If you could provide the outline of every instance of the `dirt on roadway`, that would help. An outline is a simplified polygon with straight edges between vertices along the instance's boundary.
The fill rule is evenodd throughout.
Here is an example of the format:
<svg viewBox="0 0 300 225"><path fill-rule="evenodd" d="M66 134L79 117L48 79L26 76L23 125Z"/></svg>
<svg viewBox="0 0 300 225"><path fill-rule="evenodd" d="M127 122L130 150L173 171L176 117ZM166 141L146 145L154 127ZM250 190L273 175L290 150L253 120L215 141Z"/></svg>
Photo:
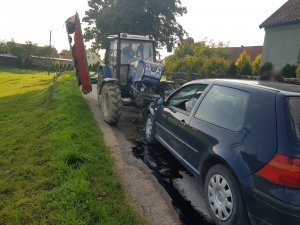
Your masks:
<svg viewBox="0 0 300 225"><path fill-rule="evenodd" d="M112 155L115 160L117 169L125 187L135 204L151 225L177 225L181 224L179 217L175 210L172 208L171 199L153 176L145 164L144 164L133 156L132 151L133 144L129 140L135 140L142 127L135 126L135 124L143 124L141 123L142 118L138 111L130 108L125 110L127 113L122 115L121 120L117 127L112 128L103 121L101 112L98 105L96 93L96 87L94 84L93 89L94 90L91 94L84 96L91 109L94 116L103 133L106 145L110 148ZM132 115L134 115L136 121L127 121L132 119ZM121 129L125 131L123 136L120 130ZM127 114L130 118L125 118Z"/></svg>

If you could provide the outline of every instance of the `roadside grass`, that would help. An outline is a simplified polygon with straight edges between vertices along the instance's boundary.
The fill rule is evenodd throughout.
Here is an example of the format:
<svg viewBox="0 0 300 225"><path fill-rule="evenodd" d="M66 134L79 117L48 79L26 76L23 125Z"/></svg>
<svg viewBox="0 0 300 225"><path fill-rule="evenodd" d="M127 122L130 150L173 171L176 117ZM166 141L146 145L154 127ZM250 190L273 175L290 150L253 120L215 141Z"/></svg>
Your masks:
<svg viewBox="0 0 300 225"><path fill-rule="evenodd" d="M49 101L48 87L52 80L52 76L48 76L46 72L21 71L5 69L0 69L0 224L14 225L19 224L51 224L55 225L66 224L79 225L83 224L120 225L146 224L144 220L130 203L114 168L114 164L108 150L104 145L102 135L98 128L86 103L82 97L79 89L76 85L73 73L65 73L58 80L53 99Z"/></svg>

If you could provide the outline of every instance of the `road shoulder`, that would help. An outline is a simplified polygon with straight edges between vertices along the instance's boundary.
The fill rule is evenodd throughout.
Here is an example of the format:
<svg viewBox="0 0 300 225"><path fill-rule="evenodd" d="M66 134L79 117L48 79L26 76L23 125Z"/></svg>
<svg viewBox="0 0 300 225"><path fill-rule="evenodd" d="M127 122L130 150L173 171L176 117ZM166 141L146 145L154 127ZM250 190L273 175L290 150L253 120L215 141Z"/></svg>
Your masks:
<svg viewBox="0 0 300 225"><path fill-rule="evenodd" d="M177 225L181 224L178 215L172 206L171 200L165 191L153 177L145 165L140 162L128 153L128 151L132 146L128 140L118 132L117 133L118 128L112 128L104 122L101 116L101 112L98 106L97 97L93 94L84 96L84 97L90 107L95 119L103 134L105 143L110 150L115 161L115 163L118 173L122 180L125 188L129 194L129 196L142 214L150 224L157 225Z"/></svg>

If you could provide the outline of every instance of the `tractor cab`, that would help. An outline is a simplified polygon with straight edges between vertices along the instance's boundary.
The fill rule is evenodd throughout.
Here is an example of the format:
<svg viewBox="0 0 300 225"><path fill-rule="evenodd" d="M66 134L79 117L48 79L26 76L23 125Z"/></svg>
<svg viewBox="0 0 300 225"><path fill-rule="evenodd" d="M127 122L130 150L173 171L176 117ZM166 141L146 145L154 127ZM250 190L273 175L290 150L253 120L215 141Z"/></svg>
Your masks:
<svg viewBox="0 0 300 225"><path fill-rule="evenodd" d="M107 38L105 60L105 64L99 67L97 91L98 93L98 100L106 122L110 124L115 124L119 121L122 109L121 105L132 106L142 109L146 109L154 100L163 96L164 92L162 88L161 77L162 75L163 65L156 63L155 50L156 41L152 36L132 35L124 33L117 35L112 35Z"/></svg>
<svg viewBox="0 0 300 225"><path fill-rule="evenodd" d="M149 35L145 36L139 35L133 35L122 33L118 35L112 35L108 37L106 52L105 62L109 67L112 73L113 77L117 78L121 86L125 86L133 82L138 81L142 81L146 83L157 84L159 83L161 77L162 67L161 65L155 63L156 59L155 54L155 39ZM147 72L147 74L142 74L143 72ZM148 77L148 79L144 78Z"/></svg>

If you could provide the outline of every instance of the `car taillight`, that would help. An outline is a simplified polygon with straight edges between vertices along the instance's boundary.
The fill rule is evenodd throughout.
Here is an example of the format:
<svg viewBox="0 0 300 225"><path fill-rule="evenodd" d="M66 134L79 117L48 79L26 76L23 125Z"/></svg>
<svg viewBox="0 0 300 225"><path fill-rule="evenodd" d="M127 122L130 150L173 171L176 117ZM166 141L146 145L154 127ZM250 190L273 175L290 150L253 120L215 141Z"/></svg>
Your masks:
<svg viewBox="0 0 300 225"><path fill-rule="evenodd" d="M293 158L280 154L276 154L276 156L265 166L260 170L256 173L258 174L266 179L283 186L295 188L300 188L300 158Z"/></svg>

